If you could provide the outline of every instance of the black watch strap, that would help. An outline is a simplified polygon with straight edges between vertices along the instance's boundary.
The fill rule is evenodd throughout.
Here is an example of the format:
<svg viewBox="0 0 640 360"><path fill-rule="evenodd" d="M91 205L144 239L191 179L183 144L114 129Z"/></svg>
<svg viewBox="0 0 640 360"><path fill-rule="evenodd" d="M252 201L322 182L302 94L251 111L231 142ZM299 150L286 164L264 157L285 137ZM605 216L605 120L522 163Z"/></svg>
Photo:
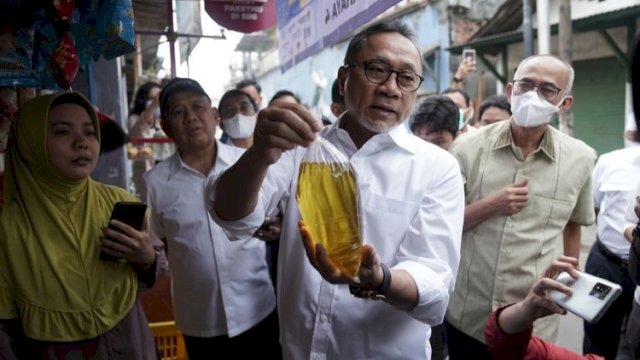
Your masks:
<svg viewBox="0 0 640 360"><path fill-rule="evenodd" d="M390 287L391 281L391 274L389 268L383 263L381 263L381 268L383 272L383 278L382 282L378 286L364 285L350 285L349 288L351 294L357 297L373 299L378 300L385 299L388 295Z"/></svg>

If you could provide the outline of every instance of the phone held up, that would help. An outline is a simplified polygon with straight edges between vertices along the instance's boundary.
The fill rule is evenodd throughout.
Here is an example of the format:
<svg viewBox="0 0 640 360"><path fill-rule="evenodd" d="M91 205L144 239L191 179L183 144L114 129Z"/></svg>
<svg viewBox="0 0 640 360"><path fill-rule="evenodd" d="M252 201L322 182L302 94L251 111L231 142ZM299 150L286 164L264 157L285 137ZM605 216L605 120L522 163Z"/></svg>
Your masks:
<svg viewBox="0 0 640 360"><path fill-rule="evenodd" d="M114 206L111 215L110 220L117 220L130 226L137 230L141 230L143 225L147 207L143 202L117 202ZM100 254L100 259L107 261L120 261L120 258L101 251ZM114 229L110 224L110 228Z"/></svg>
<svg viewBox="0 0 640 360"><path fill-rule="evenodd" d="M594 323L598 321L610 306L622 292L621 286L608 280L597 277L587 273L580 272L578 279L574 279L568 273L564 272L557 276L556 280L572 288L573 294L568 296L558 291L553 290L549 291L549 297L558 305L582 318L590 323Z"/></svg>
<svg viewBox="0 0 640 360"><path fill-rule="evenodd" d="M464 48L462 53L463 55L463 59L470 59L470 61L475 62L476 62L476 50L471 48Z"/></svg>

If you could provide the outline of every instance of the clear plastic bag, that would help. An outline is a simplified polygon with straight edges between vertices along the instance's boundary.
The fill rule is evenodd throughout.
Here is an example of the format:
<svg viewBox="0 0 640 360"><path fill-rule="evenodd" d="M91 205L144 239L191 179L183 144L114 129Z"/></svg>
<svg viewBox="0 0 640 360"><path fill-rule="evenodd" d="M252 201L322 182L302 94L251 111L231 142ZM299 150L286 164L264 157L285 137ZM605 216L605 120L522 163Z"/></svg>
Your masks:
<svg viewBox="0 0 640 360"><path fill-rule="evenodd" d="M298 179L297 196L298 206L304 223L309 230L314 242L322 244L333 262L337 266L348 276L355 279L360 266L362 242L358 206L358 192L355 172L345 155L329 142L319 136L316 141L309 147L302 160Z"/></svg>

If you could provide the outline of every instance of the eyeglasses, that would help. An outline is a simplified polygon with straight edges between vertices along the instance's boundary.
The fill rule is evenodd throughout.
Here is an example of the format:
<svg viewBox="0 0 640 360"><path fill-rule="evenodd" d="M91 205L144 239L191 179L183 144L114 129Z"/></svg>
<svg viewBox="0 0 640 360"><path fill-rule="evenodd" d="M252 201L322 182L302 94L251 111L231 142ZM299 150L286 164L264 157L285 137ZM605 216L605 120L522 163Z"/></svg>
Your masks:
<svg viewBox="0 0 640 360"><path fill-rule="evenodd" d="M421 76L411 71L402 71L392 70L387 64L380 62L368 62L366 61L358 64L349 64L345 65L345 68L349 68L358 65L363 65L366 78L370 82L374 84L383 84L388 80L392 73L396 73L396 83L399 89L406 93L414 92L419 88L424 78Z"/></svg>
<svg viewBox="0 0 640 360"><path fill-rule="evenodd" d="M515 95L520 95L533 90L533 89L537 89L538 94L543 98L548 101L553 100L559 93L562 89L559 88L549 83L543 83L537 86L535 85L533 81L526 79L522 79L518 80L513 80L514 86L513 90Z"/></svg>

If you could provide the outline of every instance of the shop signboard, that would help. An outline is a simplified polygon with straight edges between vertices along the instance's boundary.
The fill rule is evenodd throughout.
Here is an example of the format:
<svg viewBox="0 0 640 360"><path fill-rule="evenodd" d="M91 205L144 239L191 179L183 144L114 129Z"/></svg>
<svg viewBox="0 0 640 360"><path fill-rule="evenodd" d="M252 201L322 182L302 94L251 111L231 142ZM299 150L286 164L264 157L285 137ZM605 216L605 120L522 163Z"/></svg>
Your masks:
<svg viewBox="0 0 640 360"><path fill-rule="evenodd" d="M286 71L297 63L347 37L355 30L400 1L397 0L276 0L277 8L278 30L280 65L282 72Z"/></svg>
<svg viewBox="0 0 640 360"><path fill-rule="evenodd" d="M227 29L243 33L250 33L272 27L276 22L276 0L205 0L205 10L214 21Z"/></svg>

